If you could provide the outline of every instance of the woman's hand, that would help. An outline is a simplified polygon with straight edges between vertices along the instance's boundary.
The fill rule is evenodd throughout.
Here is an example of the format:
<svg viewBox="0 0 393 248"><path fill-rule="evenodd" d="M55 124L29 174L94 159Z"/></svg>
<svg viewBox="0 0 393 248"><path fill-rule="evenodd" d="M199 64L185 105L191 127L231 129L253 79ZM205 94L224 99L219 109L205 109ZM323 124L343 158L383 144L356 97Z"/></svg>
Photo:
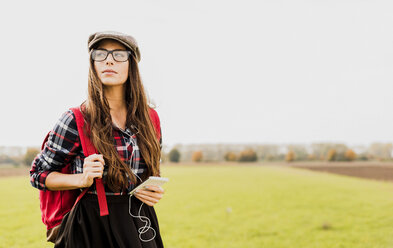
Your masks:
<svg viewBox="0 0 393 248"><path fill-rule="evenodd" d="M83 188L90 187L93 183L95 178L102 178L105 162L102 154L92 154L84 159L83 170L83 174L79 174L81 175L80 187Z"/></svg>
<svg viewBox="0 0 393 248"><path fill-rule="evenodd" d="M142 189L138 189L134 194L134 196L146 204L150 206L154 206L163 196L164 192L164 189L163 188L158 186L149 185Z"/></svg>

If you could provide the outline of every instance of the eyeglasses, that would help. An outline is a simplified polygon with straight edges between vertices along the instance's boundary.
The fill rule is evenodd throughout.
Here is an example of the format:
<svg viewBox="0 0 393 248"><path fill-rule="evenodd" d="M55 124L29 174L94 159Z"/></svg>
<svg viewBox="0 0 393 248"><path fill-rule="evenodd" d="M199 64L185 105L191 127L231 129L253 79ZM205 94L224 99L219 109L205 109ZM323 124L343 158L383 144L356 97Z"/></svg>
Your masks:
<svg viewBox="0 0 393 248"><path fill-rule="evenodd" d="M108 54L112 54L113 59L118 62L126 62L131 54L131 52L126 50L113 50L109 51L105 49L93 49L91 56L94 61L100 62L106 60L106 59L108 56Z"/></svg>

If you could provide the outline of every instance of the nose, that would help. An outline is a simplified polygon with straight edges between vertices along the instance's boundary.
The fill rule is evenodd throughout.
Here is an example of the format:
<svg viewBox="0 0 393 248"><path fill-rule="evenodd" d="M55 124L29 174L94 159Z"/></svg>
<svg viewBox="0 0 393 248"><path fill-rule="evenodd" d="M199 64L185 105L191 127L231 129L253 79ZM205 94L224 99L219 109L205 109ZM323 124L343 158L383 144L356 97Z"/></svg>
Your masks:
<svg viewBox="0 0 393 248"><path fill-rule="evenodd" d="M112 53L108 54L108 55L106 59L106 64L113 64L114 62L113 53Z"/></svg>

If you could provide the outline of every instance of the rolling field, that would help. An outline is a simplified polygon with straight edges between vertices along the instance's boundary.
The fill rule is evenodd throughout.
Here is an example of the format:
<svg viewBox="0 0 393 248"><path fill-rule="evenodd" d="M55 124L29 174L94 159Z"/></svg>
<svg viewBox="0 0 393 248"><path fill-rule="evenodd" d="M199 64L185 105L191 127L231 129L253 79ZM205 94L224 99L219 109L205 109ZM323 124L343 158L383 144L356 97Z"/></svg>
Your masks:
<svg viewBox="0 0 393 248"><path fill-rule="evenodd" d="M165 187L166 193L163 199L155 206L159 220L162 236L166 248L185 247L227 247L306 248L342 248L347 247L388 248L393 247L393 183L383 182L315 172L308 170L277 166L256 166L252 165L230 166L182 166L164 165L162 169L162 176L169 177L170 181ZM45 228L41 221L37 190L30 186L28 176L0 177L0 247L54 247L45 241Z"/></svg>

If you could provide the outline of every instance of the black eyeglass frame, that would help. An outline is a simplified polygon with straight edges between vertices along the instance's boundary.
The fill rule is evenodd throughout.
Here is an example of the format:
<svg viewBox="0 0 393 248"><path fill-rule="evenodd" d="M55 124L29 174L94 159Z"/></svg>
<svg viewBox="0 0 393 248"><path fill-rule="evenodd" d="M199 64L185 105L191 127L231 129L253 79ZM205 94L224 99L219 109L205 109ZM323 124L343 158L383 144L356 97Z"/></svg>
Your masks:
<svg viewBox="0 0 393 248"><path fill-rule="evenodd" d="M92 49L91 53L90 55L93 61L101 62L106 60L110 53L111 55L112 53L112 58L117 62L127 62L125 61L129 60L130 55L132 55L132 52L127 50L117 49L113 50L99 49ZM113 56L113 52L117 52L115 51L122 51L127 52L128 55L126 60L124 61L120 61L116 60L115 56ZM93 53L97 52L95 51L103 51L107 52L107 53L105 58L101 60L95 60L93 57Z"/></svg>

